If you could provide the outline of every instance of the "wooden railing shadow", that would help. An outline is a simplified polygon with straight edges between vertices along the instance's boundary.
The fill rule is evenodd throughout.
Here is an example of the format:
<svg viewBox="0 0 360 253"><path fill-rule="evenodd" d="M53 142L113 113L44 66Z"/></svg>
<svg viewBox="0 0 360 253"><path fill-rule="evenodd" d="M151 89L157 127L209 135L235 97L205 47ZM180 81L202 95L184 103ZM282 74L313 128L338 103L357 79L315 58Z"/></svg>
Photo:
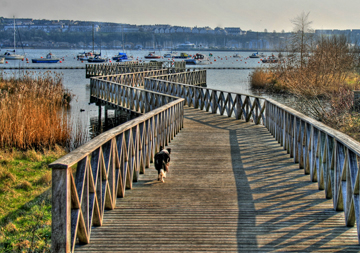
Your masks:
<svg viewBox="0 0 360 253"><path fill-rule="evenodd" d="M234 176L236 181L238 192L239 223L237 231L237 238L246 238L247 245L238 242L238 252L256 250L265 252L272 251L280 251L285 252L301 248L301 250L309 251L333 250L346 252L360 250L355 237L346 245L331 245L332 240L355 229L351 227L343 226L340 222L332 227L321 228L322 224L328 220L339 219L339 212L333 210L331 201L323 197L323 192L317 190L316 183L309 182L308 178L291 159L283 148L276 144L266 128L239 121L232 126L223 127L220 120L210 120L206 113L200 118L198 113L192 115L188 109L184 117L208 126L229 131L229 137ZM236 124L246 125L238 130L234 130ZM256 137L248 135L251 132L257 132ZM266 146L257 145L261 143ZM320 205L324 209L318 208ZM257 158L249 158L252 156Z"/></svg>

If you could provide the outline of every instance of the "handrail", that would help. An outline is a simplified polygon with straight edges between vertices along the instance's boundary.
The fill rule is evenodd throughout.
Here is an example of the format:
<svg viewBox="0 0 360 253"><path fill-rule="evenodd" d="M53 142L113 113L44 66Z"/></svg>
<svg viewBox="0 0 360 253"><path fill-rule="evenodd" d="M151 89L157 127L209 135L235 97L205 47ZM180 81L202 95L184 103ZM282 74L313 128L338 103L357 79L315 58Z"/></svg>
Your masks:
<svg viewBox="0 0 360 253"><path fill-rule="evenodd" d="M245 94L229 92L192 85L190 85L174 82L158 79L155 77L149 77L145 79L144 89L149 90L183 98L185 99L185 105L192 106L201 110L205 110L207 112L217 113L221 115L225 115L229 117L234 117L237 119L242 119L247 122L251 121L257 124L264 124L265 120L265 98L262 97Z"/></svg>
<svg viewBox="0 0 360 253"><path fill-rule="evenodd" d="M88 78L94 76L101 76L105 75L118 74L143 71L148 70L162 69L162 62L155 62L141 63L137 61L133 62L132 61L130 62L113 63L97 64L86 64L86 78Z"/></svg>
<svg viewBox="0 0 360 253"><path fill-rule="evenodd" d="M92 95L98 95L100 99L109 99L108 103L114 103L145 114L137 118L103 133L80 147L49 165L52 171L52 252L73 252L77 238L80 243L89 243L92 226L102 226L104 210L115 208L116 198L125 196L125 189L132 189L132 183L137 181L140 173L145 173L145 168L149 167L155 153L159 151L160 146L166 146L183 127L184 105L183 99L119 84L99 78L92 78ZM114 89L119 95L114 101L112 96L103 90ZM128 96L125 100L121 96Z"/></svg>
<svg viewBox="0 0 360 253"><path fill-rule="evenodd" d="M294 163L299 163L299 167L304 169L304 174L310 174L311 181L318 182L318 190L325 190L325 198L333 198L333 205L335 210L344 212L346 226L352 226L357 225L358 239L360 244L360 198L359 193L360 177L359 168L360 144L348 136L294 110L271 99L266 99L262 97L223 91L157 79L149 76L145 81L145 89L184 98L186 105L210 112L255 122L255 124L263 124L294 159Z"/></svg>
<svg viewBox="0 0 360 253"><path fill-rule="evenodd" d="M113 75L126 73L146 71L150 70L169 69L173 72L183 72L185 69L185 62L171 62L168 67L164 67L164 62L158 61L160 62L144 62L132 61L130 62L113 63L97 64L86 64L86 78L89 78L95 76Z"/></svg>
<svg viewBox="0 0 360 253"><path fill-rule="evenodd" d="M318 190L325 190L325 197L328 199L333 199L333 206L335 211L344 211L345 223L348 226L354 226L356 221L358 236L359 243L360 239L359 233L360 229L359 209L360 205L359 190L359 165L360 147L359 143L347 135L331 128L323 124L273 100L267 98L266 105L266 126L276 139L293 158L295 163L299 163L299 167L303 169L305 174L310 174L311 181L318 182Z"/></svg>
<svg viewBox="0 0 360 253"><path fill-rule="evenodd" d="M55 252L73 250L76 238L83 243L88 243L90 239L91 227L101 225L105 208L110 209L115 207L116 197L124 197L126 188L132 188L132 182L138 180L138 174L144 172L149 165L154 154L161 145L165 146L183 127L184 105L192 106L199 109L264 125L289 154L310 177L313 182L318 181L319 190L325 189L325 198L333 198L334 210L345 210L345 222L348 227L357 224L357 231L360 231L359 165L360 147L359 143L344 134L275 101L258 96L229 92L186 84L178 83L180 79L185 80L184 76L174 74L167 77L162 73L160 77L149 74L142 74L145 90L133 87L134 80L140 80L136 74L124 75L91 78L91 96L100 100L144 115L104 133L50 165L53 170L53 214L53 248ZM154 71L154 75L161 73ZM76 175L72 174L76 169Z"/></svg>

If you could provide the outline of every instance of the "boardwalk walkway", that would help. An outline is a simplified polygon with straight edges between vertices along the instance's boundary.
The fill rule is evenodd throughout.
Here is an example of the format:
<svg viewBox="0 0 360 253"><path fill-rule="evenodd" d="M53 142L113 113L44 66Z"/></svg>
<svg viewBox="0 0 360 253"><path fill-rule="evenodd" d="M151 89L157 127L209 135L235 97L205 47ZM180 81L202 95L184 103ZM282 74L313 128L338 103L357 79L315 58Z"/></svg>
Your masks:
<svg viewBox="0 0 360 253"><path fill-rule="evenodd" d="M126 191L126 197L118 201L116 209L105 213L103 226L92 229L90 244L77 246L76 252L191 252L248 252L252 251L265 252L307 251L326 252L356 252L360 251L357 239L356 227L346 227L344 223L344 214L333 210L332 200L325 199L323 191L318 191L317 184L310 181L309 176L304 174L264 127L193 109L186 108L184 128L169 145L172 149L170 172L164 183L155 182L156 174L153 167L149 168L132 190Z"/></svg>

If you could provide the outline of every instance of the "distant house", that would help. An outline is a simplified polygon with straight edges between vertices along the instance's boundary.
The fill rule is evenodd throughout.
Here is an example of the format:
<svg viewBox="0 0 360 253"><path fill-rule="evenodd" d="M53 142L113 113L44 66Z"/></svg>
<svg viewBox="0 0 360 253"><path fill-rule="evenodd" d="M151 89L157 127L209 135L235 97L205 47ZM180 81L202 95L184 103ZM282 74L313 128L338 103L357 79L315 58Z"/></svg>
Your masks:
<svg viewBox="0 0 360 253"><path fill-rule="evenodd" d="M195 33L199 33L200 32L199 28L195 27L191 29L193 30L190 32Z"/></svg>
<svg viewBox="0 0 360 253"><path fill-rule="evenodd" d="M192 32L192 28L188 27L184 27L183 29L184 33L191 33Z"/></svg>
<svg viewBox="0 0 360 253"><path fill-rule="evenodd" d="M217 27L214 29L214 33L217 34L225 35L226 33L226 32L223 28Z"/></svg>
<svg viewBox="0 0 360 253"><path fill-rule="evenodd" d="M241 29L238 27L226 27L224 28L227 34L230 35L240 36L241 34Z"/></svg>
<svg viewBox="0 0 360 253"><path fill-rule="evenodd" d="M209 27L205 27L203 28L199 28L199 33L202 34L207 34L214 33L214 30Z"/></svg>

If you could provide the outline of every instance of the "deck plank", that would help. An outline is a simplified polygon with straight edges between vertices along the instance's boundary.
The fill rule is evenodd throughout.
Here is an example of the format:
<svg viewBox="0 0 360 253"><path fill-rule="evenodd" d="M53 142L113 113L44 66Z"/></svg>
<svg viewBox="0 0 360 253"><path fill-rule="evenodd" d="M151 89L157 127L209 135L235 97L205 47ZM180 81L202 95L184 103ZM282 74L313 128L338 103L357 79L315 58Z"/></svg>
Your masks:
<svg viewBox="0 0 360 253"><path fill-rule="evenodd" d="M93 227L90 244L77 246L77 252L209 252L282 252L286 251L317 252L332 252L337 251L356 252L360 251L355 227L345 227L344 213L333 211L332 200L325 198L324 191L317 190L317 183L311 182L308 175L305 175L264 127L193 109L185 108L185 127L169 145L172 149L170 172L164 183L159 183L153 166L147 170L134 185L133 189L126 192L126 198L118 199L116 209L106 212L102 227Z"/></svg>

